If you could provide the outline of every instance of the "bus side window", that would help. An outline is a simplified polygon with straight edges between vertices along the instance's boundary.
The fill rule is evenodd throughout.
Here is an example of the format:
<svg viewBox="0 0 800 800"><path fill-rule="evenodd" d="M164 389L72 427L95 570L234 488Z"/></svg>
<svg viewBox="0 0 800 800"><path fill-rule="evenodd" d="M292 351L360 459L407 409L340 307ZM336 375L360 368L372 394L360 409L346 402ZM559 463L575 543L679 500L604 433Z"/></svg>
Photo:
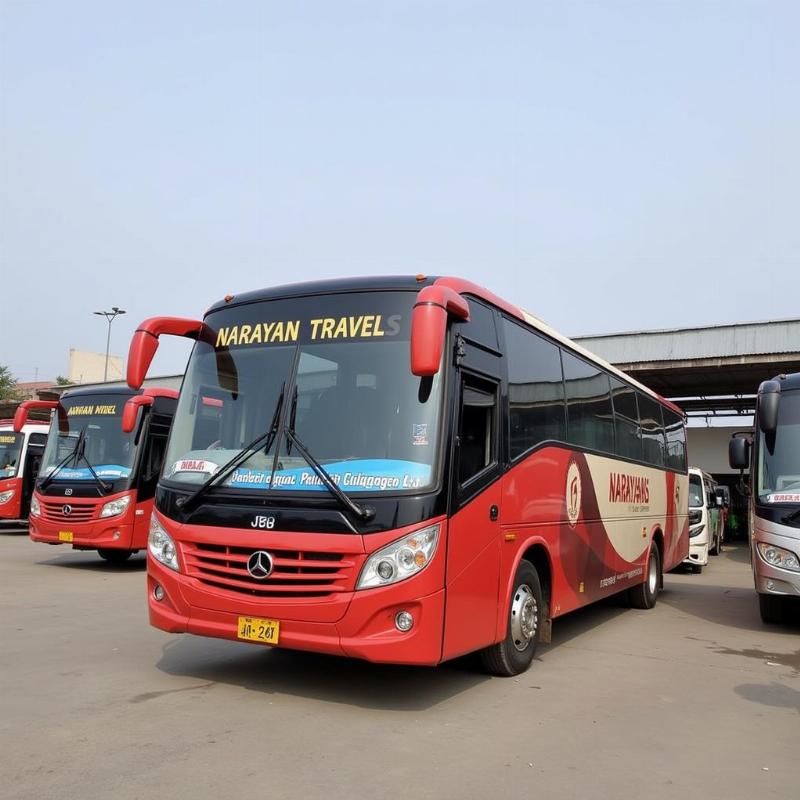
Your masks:
<svg viewBox="0 0 800 800"><path fill-rule="evenodd" d="M638 409L635 390L612 375L611 382L615 424L616 452L618 456L640 460L642 459L642 443Z"/></svg>
<svg viewBox="0 0 800 800"><path fill-rule="evenodd" d="M665 467L666 440L662 415L662 406L654 399L641 393L637 393L642 433L643 451L643 457L645 462L654 466Z"/></svg>
<svg viewBox="0 0 800 800"><path fill-rule="evenodd" d="M614 453L614 422L610 391L609 376L598 368L564 350L562 356L567 401L568 419L567 434L569 443L607 453Z"/></svg>
<svg viewBox="0 0 800 800"><path fill-rule="evenodd" d="M497 460L496 449L496 429L497 387L491 383L469 375L464 375L462 382L460 419L459 424L459 441L458 468L459 482L462 486L491 466Z"/></svg>
<svg viewBox="0 0 800 800"><path fill-rule="evenodd" d="M543 441L551 440L564 441L566 437L566 420L562 370L559 348L553 343L509 320L503 319L507 359L510 438L510 454L513 461Z"/></svg>
<svg viewBox="0 0 800 800"><path fill-rule="evenodd" d="M667 467L683 472L687 470L686 445L685 429L683 421L678 414L670 409L664 408L663 413L665 425L667 444Z"/></svg>

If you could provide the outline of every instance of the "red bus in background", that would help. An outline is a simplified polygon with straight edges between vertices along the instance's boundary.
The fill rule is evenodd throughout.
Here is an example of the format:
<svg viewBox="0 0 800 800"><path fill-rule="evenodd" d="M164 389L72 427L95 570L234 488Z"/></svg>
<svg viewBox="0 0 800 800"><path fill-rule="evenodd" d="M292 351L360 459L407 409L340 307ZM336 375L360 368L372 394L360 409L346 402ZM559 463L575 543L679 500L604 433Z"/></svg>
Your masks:
<svg viewBox="0 0 800 800"><path fill-rule="evenodd" d="M177 391L152 387L135 393L124 387L68 390L58 401L27 401L20 406L15 417L15 429L22 427L31 409L52 409L51 425L30 509L29 533L32 540L52 544L70 544L74 549L97 550L100 557L112 562L122 562L147 545L148 529L156 486L161 469L168 435L177 402Z"/></svg>
<svg viewBox="0 0 800 800"><path fill-rule="evenodd" d="M334 281L286 286L223 299L201 321L168 317L145 320L133 336L128 365L128 384L140 387L163 334L196 339L183 383L151 522L147 557L150 623L162 629L396 663L432 665L472 651L481 651L485 666L494 673L513 676L530 666L538 641L549 640L551 620L608 595L625 591L636 608L653 607L665 573L688 555L688 487L684 418L679 409L491 292L460 279L418 276Z"/></svg>
<svg viewBox="0 0 800 800"><path fill-rule="evenodd" d="M39 470L48 430L48 422L32 420L17 430L13 427L13 420L0 420L0 524L15 526L26 525L35 481Z"/></svg>

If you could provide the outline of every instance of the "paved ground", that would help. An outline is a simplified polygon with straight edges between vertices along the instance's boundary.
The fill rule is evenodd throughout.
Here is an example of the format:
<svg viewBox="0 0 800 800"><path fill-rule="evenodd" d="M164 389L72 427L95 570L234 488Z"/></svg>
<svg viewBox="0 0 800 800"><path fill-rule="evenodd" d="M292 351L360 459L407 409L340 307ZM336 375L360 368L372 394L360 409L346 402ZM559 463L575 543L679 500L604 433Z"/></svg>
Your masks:
<svg viewBox="0 0 800 800"><path fill-rule="evenodd" d="M623 798L797 798L800 794L800 627L767 630L759 620L744 546L730 549L701 575L672 574L656 609L645 613L606 603L556 622L553 640L527 674L518 679L488 678L468 660L434 670L387 667L185 636L169 636L147 627L143 558L120 568L106 565L94 555L33 544L25 536L2 534L0 540L0 793L3 798L309 798Z"/></svg>

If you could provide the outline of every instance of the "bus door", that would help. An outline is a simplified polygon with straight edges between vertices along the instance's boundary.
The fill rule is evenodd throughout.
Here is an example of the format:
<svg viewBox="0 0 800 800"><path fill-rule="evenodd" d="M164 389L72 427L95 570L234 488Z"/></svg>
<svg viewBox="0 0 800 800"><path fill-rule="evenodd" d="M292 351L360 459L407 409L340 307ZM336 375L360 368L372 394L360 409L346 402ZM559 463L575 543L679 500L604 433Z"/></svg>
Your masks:
<svg viewBox="0 0 800 800"><path fill-rule="evenodd" d="M446 603L443 657L448 658L486 646L494 641L496 632L501 537L500 516L502 460L501 437L501 358L495 342L483 336L483 343L466 339L466 333L476 336L469 323L454 326L457 362L455 396L453 463L451 486L446 577Z"/></svg>
<svg viewBox="0 0 800 800"><path fill-rule="evenodd" d="M43 457L47 434L43 433L31 433L28 437L22 468L22 478L20 519L27 519L29 513L31 500Z"/></svg>
<svg viewBox="0 0 800 800"><path fill-rule="evenodd" d="M139 452L135 483L136 495L136 509L134 521L134 542L136 547L145 547L149 532L149 526L156 489L162 468L171 421L171 417L156 412L152 405L142 425L136 442Z"/></svg>

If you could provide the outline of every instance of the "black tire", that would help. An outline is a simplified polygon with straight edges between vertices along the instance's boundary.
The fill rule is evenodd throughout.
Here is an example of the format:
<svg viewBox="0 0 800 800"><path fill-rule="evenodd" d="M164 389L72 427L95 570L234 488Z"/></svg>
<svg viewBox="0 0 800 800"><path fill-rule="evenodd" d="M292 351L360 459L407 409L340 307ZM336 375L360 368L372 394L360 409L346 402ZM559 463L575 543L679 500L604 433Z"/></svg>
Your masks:
<svg viewBox="0 0 800 800"><path fill-rule="evenodd" d="M517 569L509 604L510 608L506 635L503 640L481 651L480 655L484 668L492 674L507 677L517 675L527 670L533 660L540 637L545 610L541 585L537 571L530 562L523 560Z"/></svg>
<svg viewBox="0 0 800 800"><path fill-rule="evenodd" d="M759 610L763 622L767 624L779 624L785 621L785 600L784 596L764 594L759 593L758 597L759 601Z"/></svg>
<svg viewBox="0 0 800 800"><path fill-rule="evenodd" d="M656 604L662 581L660 553L654 541L651 546L647 564L647 569L644 581L628 590L628 601L633 608L645 609L653 608Z"/></svg>
<svg viewBox="0 0 800 800"><path fill-rule="evenodd" d="M98 549L98 555L103 559L111 563L123 563L129 559L134 552L130 550L114 549Z"/></svg>
<svg viewBox="0 0 800 800"><path fill-rule="evenodd" d="M717 556L722 552L722 532L720 531L718 535L715 539L713 548L710 549L710 555Z"/></svg>
<svg viewBox="0 0 800 800"><path fill-rule="evenodd" d="M701 574L703 570L703 565L697 564L691 564L690 567L691 567L691 571L695 574Z"/></svg>

